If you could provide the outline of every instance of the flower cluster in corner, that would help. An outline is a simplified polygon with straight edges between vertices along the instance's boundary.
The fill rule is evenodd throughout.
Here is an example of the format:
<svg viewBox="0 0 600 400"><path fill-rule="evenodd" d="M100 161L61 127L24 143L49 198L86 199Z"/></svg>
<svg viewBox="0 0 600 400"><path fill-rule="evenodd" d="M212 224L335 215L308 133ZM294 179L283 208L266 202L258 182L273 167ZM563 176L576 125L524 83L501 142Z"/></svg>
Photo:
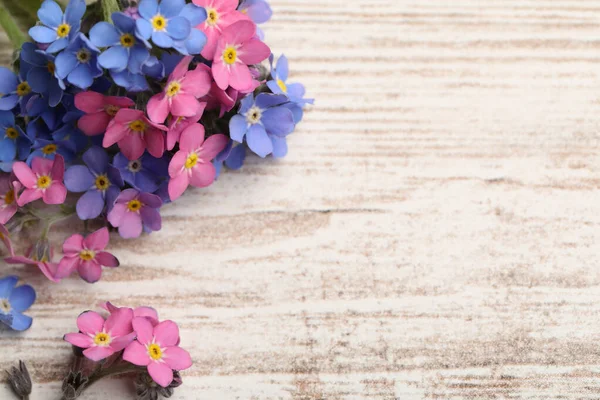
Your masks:
<svg viewBox="0 0 600 400"><path fill-rule="evenodd" d="M239 170L248 156L283 158L288 153L287 139L303 118L304 108L314 100L306 98L303 84L289 82L288 59L282 55L276 61L259 26L271 18L272 10L266 0L116 0L87 5L85 0L70 0L64 10L55 0L43 0L37 14L40 21L28 31L33 41L23 44L13 69L0 67L0 238L7 248L7 263L36 265L48 279L57 282L76 271L87 283L99 281L103 267L115 268L120 264L106 249L111 228L127 239L162 229L161 207L180 198L189 187L205 188L213 184L224 169ZM81 221L79 230L63 242L62 257L54 258L54 247L48 234L53 224L72 216ZM35 240L27 246L12 246L23 229ZM105 227L92 234L89 226ZM29 248L25 253L16 254L14 249Z"/></svg>
<svg viewBox="0 0 600 400"><path fill-rule="evenodd" d="M62 399L76 399L92 384L106 377L123 375L132 378L138 398L146 400L172 396L175 389L183 383L180 372L189 369L193 363L190 354L180 346L180 332L178 324L171 320L160 320L157 311L151 307L119 307L107 302L100 305L102 311L85 311L76 318L77 331L65 334L63 339L72 345L74 357L73 367L63 381L62 388ZM15 309L22 310L28 307L36 297L29 286L22 286L15 288L16 278L10 277L0 281L0 296L11 291L10 299ZM31 392L32 383L24 362L20 361L20 369L13 368L8 377L14 392L20 398L27 398ZM16 310L15 315L20 315Z"/></svg>

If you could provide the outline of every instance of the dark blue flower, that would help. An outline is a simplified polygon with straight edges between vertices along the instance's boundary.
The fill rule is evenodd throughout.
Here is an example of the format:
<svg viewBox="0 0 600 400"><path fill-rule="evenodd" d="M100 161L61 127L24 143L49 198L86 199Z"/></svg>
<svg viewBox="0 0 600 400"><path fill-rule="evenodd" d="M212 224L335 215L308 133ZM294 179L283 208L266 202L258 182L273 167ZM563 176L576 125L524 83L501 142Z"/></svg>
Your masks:
<svg viewBox="0 0 600 400"><path fill-rule="evenodd" d="M175 41L184 41L189 37L192 28L189 20L180 15L186 4L185 0L162 0L159 5L158 0L141 0L138 7L141 18L136 20L136 32L138 37L143 40L147 40L152 39L153 43L162 48L169 48L173 47Z"/></svg>
<svg viewBox="0 0 600 400"><path fill-rule="evenodd" d="M66 187L69 191L77 193L85 192L82 197L78 200L76 207L77 214L81 220L87 220L97 218L107 206L107 211L109 211L120 193L123 185L123 181L121 175L118 170L109 164L109 157L105 149L95 146L85 152L83 156L84 165L78 165L72 166L65 171L64 182Z"/></svg>
<svg viewBox="0 0 600 400"><path fill-rule="evenodd" d="M284 104L288 103L288 97L281 95L262 93L255 98L252 93L242 99L239 114L234 116L230 122L230 135L233 140L243 143L245 137L249 148L260 157L265 157L271 153L276 157L284 157L287 153L287 145L285 137L295 129L293 114Z"/></svg>
<svg viewBox="0 0 600 400"><path fill-rule="evenodd" d="M115 84L124 88L129 92L139 92L148 90L149 88L146 78L143 74L136 74L131 72L127 69L119 72L115 71L110 71L111 78L112 78Z"/></svg>
<svg viewBox="0 0 600 400"><path fill-rule="evenodd" d="M8 276L0 280L0 321L14 330L19 331L27 330L32 324L32 318L21 314L30 308L35 301L36 297L35 289L28 285L23 285L16 287L18 280L17 276Z"/></svg>
<svg viewBox="0 0 600 400"><path fill-rule="evenodd" d="M233 146L234 141L231 139L225 149L221 151L213 161L216 171L217 179L221 172L224 163L229 169L236 170L240 169L243 165L245 159L246 153L246 148L245 144L238 144L237 146Z"/></svg>
<svg viewBox="0 0 600 400"><path fill-rule="evenodd" d="M0 161L7 162L13 161L16 157L19 161L26 159L31 149L32 143L30 139L15 122L15 118L13 113L8 111L0 111Z"/></svg>
<svg viewBox="0 0 600 400"><path fill-rule="evenodd" d="M21 113L25 113L27 103L33 95L31 87L27 81L27 77L30 67L27 63L21 63L20 68L19 75L17 75L11 70L5 67L0 67L0 110L4 110L6 111L14 109L20 103Z"/></svg>
<svg viewBox="0 0 600 400"><path fill-rule="evenodd" d="M173 46L180 54L187 55L195 55L200 54L207 41L207 37L205 33L200 30L195 28L197 26L204 22L207 18L207 11L202 7L196 6L193 2L185 5L180 14L183 17L187 19L190 23L191 28L189 36L183 40L173 40Z"/></svg>
<svg viewBox="0 0 600 400"><path fill-rule="evenodd" d="M38 49L33 43L28 42L23 44L20 55L22 63L29 65L29 70L26 79L33 92L44 95L51 107L56 107L60 102L63 96L63 90L54 74L55 70L55 57Z"/></svg>
<svg viewBox="0 0 600 400"><path fill-rule="evenodd" d="M129 161L122 153L118 153L113 160L113 164L120 172L123 180L142 192L153 193L158 189L162 179L168 175L168 161L164 158L155 158L145 152L138 160Z"/></svg>
<svg viewBox="0 0 600 400"><path fill-rule="evenodd" d="M94 79L102 75L102 70L98 65L98 58L99 50L82 34L78 34L65 50L58 54L55 61L56 69L56 76L62 80L66 80L70 83L82 89L87 89L93 84Z"/></svg>
<svg viewBox="0 0 600 400"><path fill-rule="evenodd" d="M49 45L46 51L49 53L55 53L66 48L71 40L76 36L80 29L81 19L85 13L86 7L85 0L71 0L68 5L64 13L58 4L51 0L45 0L38 11L38 17L42 24L34 27L29 30L29 34L36 42Z"/></svg>
<svg viewBox="0 0 600 400"><path fill-rule="evenodd" d="M57 154L60 154L64 159L66 163L70 163L75 157L75 152L73 146L73 144L67 141L63 141L40 139L35 139L33 147L34 151L29 155L26 161L28 165L31 165L32 160L37 157L47 158L53 160Z"/></svg>
<svg viewBox="0 0 600 400"><path fill-rule="evenodd" d="M98 61L101 67L119 72L128 68L131 73L139 74L143 65L149 57L149 52L144 42L136 38L135 33L136 25L135 20L125 14L120 12L112 13L113 25L107 22L99 22L90 30L90 39L93 44L98 47L108 48L99 56Z"/></svg>

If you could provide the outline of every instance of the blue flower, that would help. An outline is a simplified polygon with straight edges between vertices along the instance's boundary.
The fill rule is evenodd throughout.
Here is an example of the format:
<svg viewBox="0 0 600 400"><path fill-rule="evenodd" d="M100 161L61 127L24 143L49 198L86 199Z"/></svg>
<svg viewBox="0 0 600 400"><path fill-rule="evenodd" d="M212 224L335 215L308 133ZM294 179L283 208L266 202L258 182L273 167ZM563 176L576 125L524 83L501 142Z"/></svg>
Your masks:
<svg viewBox="0 0 600 400"><path fill-rule="evenodd" d="M15 118L13 113L8 111L0 111L0 161L8 162L13 161L16 157L20 160L26 159L31 149L32 141L15 122Z"/></svg>
<svg viewBox="0 0 600 400"><path fill-rule="evenodd" d="M234 116L230 122L230 135L233 140L242 143L245 138L249 148L255 153L263 158L272 153L276 157L284 157L287 153L287 145L285 137L294 130L295 126L292 112L284 104L288 102L287 96L262 93L255 98L252 93L242 99L239 114Z"/></svg>
<svg viewBox="0 0 600 400"><path fill-rule="evenodd" d="M246 155L246 146L243 144L239 144L234 147L233 142L234 143L231 139L225 149L221 151L213 161L216 171L217 179L221 172L224 163L229 169L236 170L240 169L243 165Z"/></svg>
<svg viewBox="0 0 600 400"><path fill-rule="evenodd" d="M56 76L62 80L66 80L70 83L82 89L87 89L93 84L94 79L102 75L102 70L98 65L98 58L99 50L82 34L78 34L65 50L58 55L55 60L56 70Z"/></svg>
<svg viewBox="0 0 600 400"><path fill-rule="evenodd" d="M26 161L28 165L31 165L32 160L37 157L47 158L53 160L57 154L60 154L64 159L67 164L75 158L75 154L73 144L67 141L63 141L40 139L35 139L33 147L34 151L29 155Z"/></svg>
<svg viewBox="0 0 600 400"><path fill-rule="evenodd" d="M141 0L138 7L141 18L136 20L136 32L138 37L143 40L148 40L151 38L154 44L162 48L169 48L173 47L175 41L184 41L190 36L191 28L190 20L180 15L185 6L185 0L162 0L159 5L158 0Z"/></svg>
<svg viewBox="0 0 600 400"><path fill-rule="evenodd" d="M49 53L55 53L66 48L71 40L76 36L80 29L81 19L85 13L86 7L85 0L71 0L68 5L64 14L58 4L51 0L45 0L38 11L38 16L43 25L39 25L34 27L29 30L29 34L36 42L49 45L46 51Z"/></svg>
<svg viewBox="0 0 600 400"><path fill-rule="evenodd" d="M8 111L14 109L20 103L21 113L24 113L26 109L26 105L33 95L32 89L26 79L30 68L29 64L21 63L20 68L19 75L17 75L11 70L5 67L0 67L0 110Z"/></svg>
<svg viewBox="0 0 600 400"><path fill-rule="evenodd" d="M194 4L190 3L185 5L180 14L183 17L187 19L190 23L191 28L189 36L183 40L174 40L173 46L180 54L187 55L195 55L200 54L207 41L207 37L205 33L198 29L194 28L207 20L207 13L205 9Z"/></svg>
<svg viewBox="0 0 600 400"><path fill-rule="evenodd" d="M97 218L107 206L109 212L120 192L123 185L123 181L118 170L109 164L109 158L105 149L95 146L85 152L83 156L84 165L78 165L72 166L65 171L64 182L66 187L69 191L77 193L85 192L78 201L76 207L77 214L81 220L87 220Z"/></svg>
<svg viewBox="0 0 600 400"><path fill-rule="evenodd" d="M20 55L21 59L21 63L27 64L29 68L26 79L33 92L44 95L46 97L50 107L56 107L60 102L63 96L63 91L58 80L54 75L55 69L55 57L38 49L35 44L28 42L23 44Z"/></svg>
<svg viewBox="0 0 600 400"><path fill-rule="evenodd" d="M146 152L137 160L129 161L122 153L118 153L113 160L113 164L120 172L123 180L142 192L153 193L158 189L162 179L168 175L168 162L164 157L159 159L153 157Z"/></svg>
<svg viewBox="0 0 600 400"><path fill-rule="evenodd" d="M115 84L124 88L129 92L138 92L145 91L149 89L148 82L143 74L139 74L133 73L126 69L119 72L114 71L110 71L111 78L112 78Z"/></svg>
<svg viewBox="0 0 600 400"><path fill-rule="evenodd" d="M249 16L252 21L256 24L263 24L267 22L271 19L273 13L270 6L266 0L245 0L238 6L238 11L239 11ZM261 29L257 27L257 34L262 41L264 38L264 33Z"/></svg>
<svg viewBox="0 0 600 400"><path fill-rule="evenodd" d="M14 330L19 331L27 330L32 324L32 318L21 314L32 306L31 305L35 302L36 296L35 290L30 285L23 285L16 287L18 280L17 276L9 276L0 280L0 321Z"/></svg>
<svg viewBox="0 0 600 400"><path fill-rule="evenodd" d="M288 96L290 102L295 104L297 106L291 105L286 106L293 112L295 122L298 123L302 119L303 113L302 108L307 104L313 104L315 99L304 99L305 87L299 83L288 84L287 81L289 73L288 61L286 57L283 55L278 59L276 67L273 67L273 55L271 55L270 60L272 70L271 75L273 79L267 82L267 85L274 94L282 94Z"/></svg>
<svg viewBox="0 0 600 400"><path fill-rule="evenodd" d="M119 72L128 68L130 72L140 74L142 66L149 57L149 52L144 43L135 37L136 22L126 14L119 12L112 13L113 25L107 22L99 22L90 30L90 39L93 44L98 47L109 47L99 56L98 61L101 67Z"/></svg>

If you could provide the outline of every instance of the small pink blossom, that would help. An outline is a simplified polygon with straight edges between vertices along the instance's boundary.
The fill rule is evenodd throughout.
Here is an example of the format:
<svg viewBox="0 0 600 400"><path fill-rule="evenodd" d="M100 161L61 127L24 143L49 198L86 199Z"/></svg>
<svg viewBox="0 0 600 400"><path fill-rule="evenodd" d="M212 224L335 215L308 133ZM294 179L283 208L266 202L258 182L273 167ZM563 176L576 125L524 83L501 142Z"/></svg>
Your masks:
<svg viewBox="0 0 600 400"><path fill-rule="evenodd" d="M110 122L121 108L129 108L135 105L134 101L126 97L105 96L99 93L91 91L86 91L75 95L75 107L87 114L78 119L78 127L85 135L92 136L103 134L106 130Z"/></svg>
<svg viewBox="0 0 600 400"><path fill-rule="evenodd" d="M102 270L102 266L111 267L119 267L119 262L117 258L104 250L108 244L109 240L109 233L107 228L103 228L93 233L92 233L85 238L81 235L77 234L73 235L66 240L63 245L63 250L64 256L58 265L57 277L62 278L69 276L73 271L77 270L82 279L89 283L95 283L101 278Z"/></svg>
<svg viewBox="0 0 600 400"><path fill-rule="evenodd" d="M95 361L102 360L122 350L133 342L136 335L132 330L133 311L128 308L122 308L110 315L107 320L97 313L92 311L88 311L81 314L77 319L77 325L80 332L66 334L64 338L66 341L77 347L84 349L83 354L89 359Z"/></svg>
<svg viewBox="0 0 600 400"><path fill-rule="evenodd" d="M165 138L162 130L166 130L166 127L154 124L146 117L143 111L130 109L120 109L114 119L109 125L103 140L103 145L106 149L117 142L120 149L129 160L137 160L143 155L145 148L153 156L158 158L163 155L165 148Z"/></svg>
<svg viewBox="0 0 600 400"><path fill-rule="evenodd" d="M123 359L139 366L146 366L150 375L155 382L163 387L167 387L173 380L173 370L179 371L187 369L192 366L192 360L189 353L176 345L179 341L179 329L176 323L170 320L164 321L155 326L146 318L135 317L132 322L134 331L137 335L137 339L130 344L125 350L123 354Z"/></svg>
<svg viewBox="0 0 600 400"><path fill-rule="evenodd" d="M204 187L208 186L214 182L216 174L215 168L211 161L226 147L228 140L226 136L221 134L212 135L205 142L205 128L200 124L194 124L184 130L181 136L180 149L173 157L169 166L169 174L171 178L168 185L168 192L171 199L173 201L181 196L190 184L196 187Z"/></svg>
<svg viewBox="0 0 600 400"><path fill-rule="evenodd" d="M64 172L65 168L63 157L57 154L54 160L38 157L33 159L31 169L25 162L15 162L13 165L13 171L15 175L26 188L17 199L17 204L21 207L29 203L42 198L46 204L63 204L66 198L67 191L63 183Z"/></svg>
<svg viewBox="0 0 600 400"><path fill-rule="evenodd" d="M53 254L53 250L47 239L40 240L26 252L25 256L12 256L4 259L4 261L9 264L20 264L37 266L46 277L53 282L57 283L61 280L56 276L57 274L58 264L53 262L52 263Z"/></svg>
<svg viewBox="0 0 600 400"><path fill-rule="evenodd" d="M186 128L198 122L201 118L204 112L207 103L198 103L198 107L196 112L193 116L189 117L171 117L171 121L169 122L167 134L167 149L170 150L174 149L175 144L179 142L181 134Z"/></svg>
<svg viewBox="0 0 600 400"><path fill-rule="evenodd" d="M170 113L175 117L191 117L196 115L199 103L197 99L206 95L210 91L211 78L209 73L204 68L197 68L193 70L188 70L189 65L193 58L192 56L187 56L182 59L171 74L163 91L150 99L147 106L148 115L153 122L162 124Z"/></svg>
<svg viewBox="0 0 600 400"><path fill-rule="evenodd" d="M153 194L141 192L135 189L130 188L123 191L116 200L112 209L107 216L108 221L115 227L118 227L121 237L126 238L136 238L140 236L144 230L148 232L160 230L162 222L159 210L163 203L160 197Z"/></svg>
<svg viewBox="0 0 600 400"><path fill-rule="evenodd" d="M11 256L14 256L14 251L8 230L6 229L4 225L0 224L0 239L4 244L9 252Z"/></svg>
<svg viewBox="0 0 600 400"><path fill-rule="evenodd" d="M252 21L242 20L231 25L224 30L218 42L216 51L212 66L213 76L220 89L225 90L230 86L239 91L248 91L252 87L256 85L252 74L248 66L257 64L268 58L271 53L270 48L255 36L256 30L256 26Z"/></svg>
<svg viewBox="0 0 600 400"><path fill-rule="evenodd" d="M16 213L18 209L17 201L18 192L21 186L19 182L14 182L15 177L9 174L0 176L0 224L6 224ZM14 183L17 184L15 188Z"/></svg>
<svg viewBox="0 0 600 400"><path fill-rule="evenodd" d="M205 8L208 16L207 19L196 27L207 35L207 41L201 53L202 56L208 60L212 60L215 55L218 40L223 29L240 20L249 20L248 16L237 10L239 4L238 0L192 0L195 5Z"/></svg>

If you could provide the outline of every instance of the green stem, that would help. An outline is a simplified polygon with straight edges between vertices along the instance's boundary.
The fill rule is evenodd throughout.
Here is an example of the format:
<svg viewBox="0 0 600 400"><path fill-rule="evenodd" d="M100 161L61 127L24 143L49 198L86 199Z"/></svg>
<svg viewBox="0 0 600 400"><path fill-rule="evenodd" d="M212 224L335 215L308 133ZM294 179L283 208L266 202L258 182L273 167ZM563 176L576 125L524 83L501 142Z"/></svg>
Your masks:
<svg viewBox="0 0 600 400"><path fill-rule="evenodd" d="M23 33L15 21L15 19L10 15L6 9L0 7L0 25L6 33L9 38L15 49L19 49L21 46L27 39L26 35Z"/></svg>
<svg viewBox="0 0 600 400"><path fill-rule="evenodd" d="M102 3L103 17L105 21L111 23L112 19L112 14L121 10L118 1L119 0L101 0Z"/></svg>

